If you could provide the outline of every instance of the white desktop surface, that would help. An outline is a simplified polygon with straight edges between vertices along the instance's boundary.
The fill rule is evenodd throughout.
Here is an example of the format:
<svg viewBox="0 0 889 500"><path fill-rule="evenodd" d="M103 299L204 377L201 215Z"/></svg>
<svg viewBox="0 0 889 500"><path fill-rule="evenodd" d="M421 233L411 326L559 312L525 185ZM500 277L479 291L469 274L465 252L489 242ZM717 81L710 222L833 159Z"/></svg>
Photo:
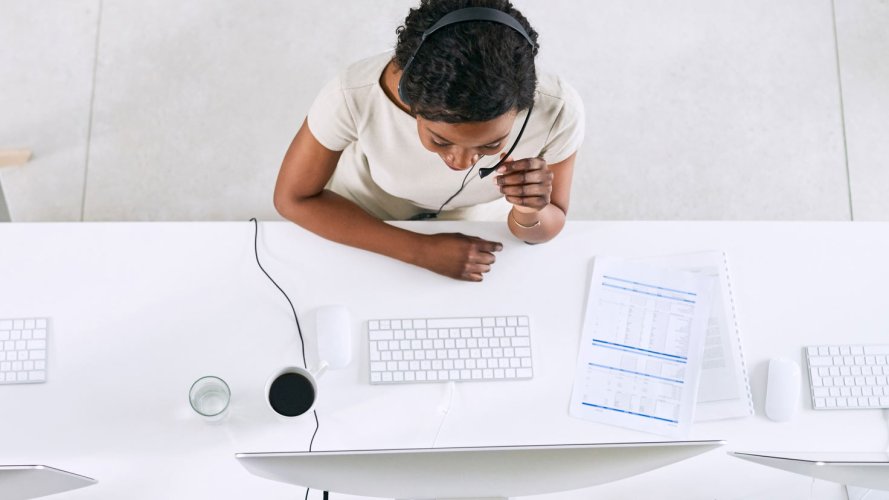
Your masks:
<svg viewBox="0 0 889 500"><path fill-rule="evenodd" d="M695 424L690 439L727 439L725 450L883 451L889 438L880 410L812 411L806 384L800 393L798 415L788 423L773 423L762 415L767 360L786 355L806 369L802 346L817 343L888 343L889 335L889 223L736 222L570 222L554 242L533 246L514 240L503 223L418 222L401 224L423 232L460 231L505 243L484 283L457 282L399 262L325 241L287 222L260 225L259 252L264 266L293 299L307 340L309 365L315 365L313 308L333 302L348 305L353 315L353 361L346 369L330 371L320 380L316 450L430 447L439 425L447 384L369 386L363 323L370 318L525 313L531 315L535 376L532 381L459 383L436 446L543 444L665 440L656 436L578 420L567 415L591 261L595 255L645 256L719 249L727 251L742 338L758 415L749 418ZM288 304L257 267L253 257L253 224L248 222L225 223L0 224L0 317L48 316L52 320L47 384L0 386L0 463L42 463L96 478L99 484L56 497L68 499L170 498L302 498L302 489L253 477L234 460L235 452L306 451L315 422L310 415L286 423L269 410L262 395L267 378L280 367L299 363L299 344ZM558 500L598 498L737 499L806 497L811 483L806 478L738 460L717 451L637 477L589 489L546 496ZM228 381L234 398L226 421L207 424L188 407L187 392L192 381L211 373ZM839 485L816 484L814 498L846 498Z"/></svg>

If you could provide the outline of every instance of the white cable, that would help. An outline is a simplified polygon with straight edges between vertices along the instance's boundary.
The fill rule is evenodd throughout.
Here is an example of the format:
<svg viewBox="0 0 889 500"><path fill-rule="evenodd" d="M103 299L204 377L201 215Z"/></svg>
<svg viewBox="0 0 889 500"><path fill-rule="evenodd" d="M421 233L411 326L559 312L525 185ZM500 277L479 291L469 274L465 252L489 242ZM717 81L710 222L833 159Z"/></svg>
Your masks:
<svg viewBox="0 0 889 500"><path fill-rule="evenodd" d="M439 411L443 413L436 433L432 443L431 448L435 448L438 439L441 431L445 422L452 403L453 395L455 391L455 381L449 381L447 385L448 387L448 392L446 398L446 402L444 406L439 406Z"/></svg>

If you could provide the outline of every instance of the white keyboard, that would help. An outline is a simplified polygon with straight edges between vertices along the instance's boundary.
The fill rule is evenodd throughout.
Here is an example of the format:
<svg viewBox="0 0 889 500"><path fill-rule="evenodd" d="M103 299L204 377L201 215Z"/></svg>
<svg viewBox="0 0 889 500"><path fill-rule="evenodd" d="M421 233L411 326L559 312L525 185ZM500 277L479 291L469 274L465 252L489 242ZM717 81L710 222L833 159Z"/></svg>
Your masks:
<svg viewBox="0 0 889 500"><path fill-rule="evenodd" d="M825 409L862 409L889 408L889 345L819 345L806 348L813 408L818 410Z"/></svg>
<svg viewBox="0 0 889 500"><path fill-rule="evenodd" d="M497 316L493 317L469 317L371 320L367 323L369 343L370 384L395 384L429 382L506 380L529 379L533 377L529 320L527 316Z"/></svg>
<svg viewBox="0 0 889 500"><path fill-rule="evenodd" d="M47 318L23 318L19 319L0 319L0 384L39 383L46 381L46 364L49 323Z"/></svg>

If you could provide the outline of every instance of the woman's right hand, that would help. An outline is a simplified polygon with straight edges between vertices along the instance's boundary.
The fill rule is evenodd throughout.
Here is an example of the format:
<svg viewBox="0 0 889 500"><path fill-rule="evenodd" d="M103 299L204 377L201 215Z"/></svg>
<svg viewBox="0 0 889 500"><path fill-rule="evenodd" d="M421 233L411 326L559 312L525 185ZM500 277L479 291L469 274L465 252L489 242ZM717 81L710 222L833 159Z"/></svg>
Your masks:
<svg viewBox="0 0 889 500"><path fill-rule="evenodd" d="M425 236L424 249L419 257L418 265L432 271L454 279L479 282L483 280L483 274L488 272L495 261L494 252L499 252L503 247L501 243L489 241L480 238L459 233L440 233Z"/></svg>

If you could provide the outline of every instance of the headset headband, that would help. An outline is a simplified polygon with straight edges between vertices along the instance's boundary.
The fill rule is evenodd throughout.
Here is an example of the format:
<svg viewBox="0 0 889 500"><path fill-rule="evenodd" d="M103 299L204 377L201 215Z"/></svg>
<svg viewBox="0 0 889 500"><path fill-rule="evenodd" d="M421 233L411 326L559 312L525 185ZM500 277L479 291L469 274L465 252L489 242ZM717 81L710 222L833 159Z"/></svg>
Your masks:
<svg viewBox="0 0 889 500"><path fill-rule="evenodd" d="M411 55L402 70L402 74L398 84L398 95L405 104L409 104L409 100L404 93L403 88L408 69L425 39L443 27L459 23L471 21L486 21L493 22L508 26L520 34L526 39L533 49L535 45L533 41L522 25L512 16L500 10L484 7L469 7L456 10L445 15L431 27L423 32L420 43Z"/></svg>

